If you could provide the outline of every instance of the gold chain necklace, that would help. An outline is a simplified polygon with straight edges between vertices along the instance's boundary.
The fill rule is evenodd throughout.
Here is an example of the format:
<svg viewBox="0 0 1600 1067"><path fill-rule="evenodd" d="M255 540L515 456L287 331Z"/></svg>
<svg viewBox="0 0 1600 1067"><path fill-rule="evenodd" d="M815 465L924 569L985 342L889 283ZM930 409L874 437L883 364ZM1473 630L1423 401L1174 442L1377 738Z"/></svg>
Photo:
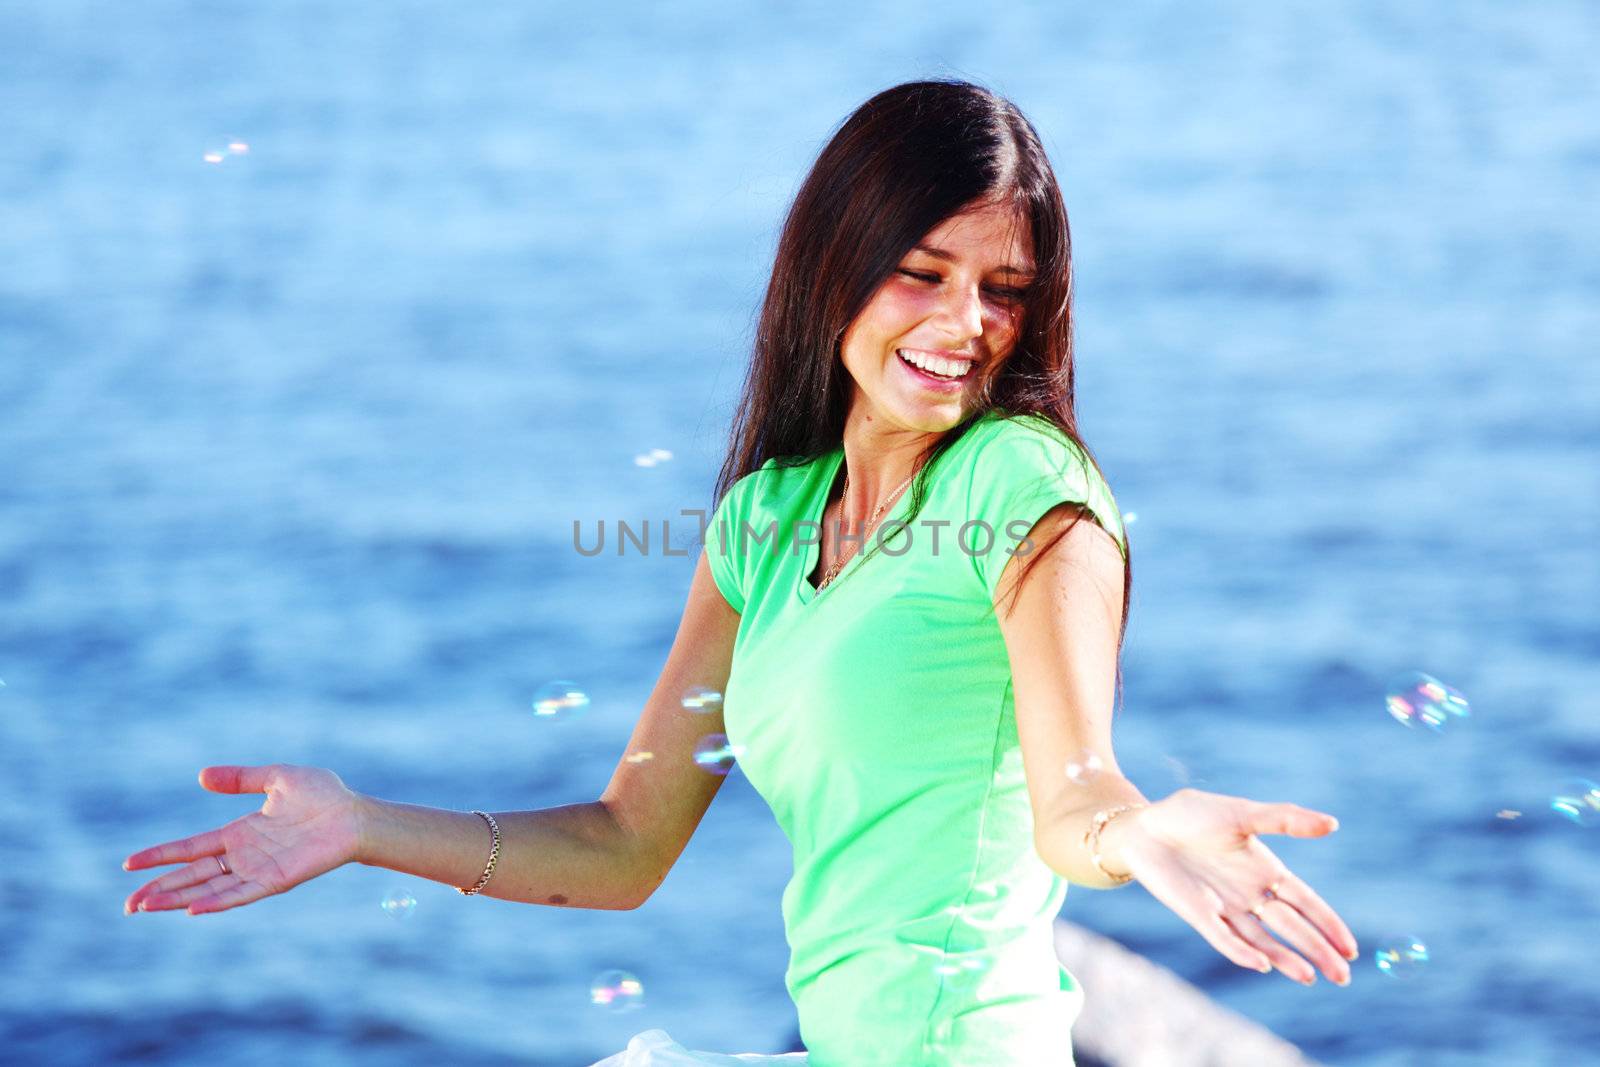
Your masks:
<svg viewBox="0 0 1600 1067"><path fill-rule="evenodd" d="M907 478L874 512L869 521L863 528L861 539L863 543L884 512L898 497L915 476L918 471L914 470ZM827 587L838 575L849 559L854 558L853 553L850 557L840 556L826 572L817 587L818 592ZM842 523L844 502L848 492L848 469L847 467L841 494L840 517Z"/></svg>

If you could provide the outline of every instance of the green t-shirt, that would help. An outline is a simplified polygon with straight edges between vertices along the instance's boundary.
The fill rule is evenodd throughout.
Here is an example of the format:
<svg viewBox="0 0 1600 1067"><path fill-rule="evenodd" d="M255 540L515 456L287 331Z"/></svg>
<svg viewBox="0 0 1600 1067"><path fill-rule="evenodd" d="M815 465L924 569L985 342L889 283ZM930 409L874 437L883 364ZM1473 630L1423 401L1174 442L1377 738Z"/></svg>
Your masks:
<svg viewBox="0 0 1600 1067"><path fill-rule="evenodd" d="M803 465L784 467L773 460L737 481L717 505L706 531L708 561L719 589L741 616L724 704L725 731L751 784L770 806L793 848L794 872L781 901L791 960L785 977L812 1067L1057 1066L1071 1063L1070 1029L1082 1005L1082 988L1054 954L1053 927L1069 885L1038 857L1015 719L1009 661L992 600L1002 569L1035 520L1062 500L1084 504L1125 550L1124 531L1110 489L1067 438L1045 419L988 412L975 416L966 432L929 467L924 507L908 524L909 487L835 579L818 593L807 578L818 562L822 508L843 460L843 444Z"/></svg>

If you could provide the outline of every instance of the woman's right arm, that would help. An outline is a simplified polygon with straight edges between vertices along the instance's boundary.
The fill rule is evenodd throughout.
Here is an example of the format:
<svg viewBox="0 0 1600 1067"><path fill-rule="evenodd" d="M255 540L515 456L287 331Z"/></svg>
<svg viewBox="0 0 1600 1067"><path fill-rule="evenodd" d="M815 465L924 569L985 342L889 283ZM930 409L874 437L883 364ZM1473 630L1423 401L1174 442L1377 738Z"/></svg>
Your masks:
<svg viewBox="0 0 1600 1067"><path fill-rule="evenodd" d="M624 755L600 800L532 811L492 812L501 832L501 849L494 872L481 894L521 902L594 909L627 910L640 906L656 890L686 845L725 778L697 765L694 749L701 737L724 729L720 704L702 713L684 709L683 695L697 685L722 694L731 671L732 650L740 618L715 585L704 550L696 567L684 612L666 663L636 725ZM487 823L476 814L361 798L362 841L357 861L464 887L475 884L485 865L493 837Z"/></svg>
<svg viewBox="0 0 1600 1067"><path fill-rule="evenodd" d="M702 551L677 634L663 670L632 735L628 749L600 800L531 811L492 812L502 835L495 871L480 894L520 902L605 910L632 910L649 898L681 852L724 779L695 763L694 746L707 733L723 731L721 707L697 714L682 707L683 692L696 685L722 692L728 679L739 616L717 589ZM381 800L350 791L335 773L321 768L277 764L261 767L209 766L199 774L203 787L220 793L266 792L264 807L215 830L140 850L123 862L128 870L181 862L188 864L140 887L125 901L125 911L188 909L191 914L224 910L278 893L351 861L378 866L460 887L474 886L484 870L493 838L487 823L477 814Z"/></svg>

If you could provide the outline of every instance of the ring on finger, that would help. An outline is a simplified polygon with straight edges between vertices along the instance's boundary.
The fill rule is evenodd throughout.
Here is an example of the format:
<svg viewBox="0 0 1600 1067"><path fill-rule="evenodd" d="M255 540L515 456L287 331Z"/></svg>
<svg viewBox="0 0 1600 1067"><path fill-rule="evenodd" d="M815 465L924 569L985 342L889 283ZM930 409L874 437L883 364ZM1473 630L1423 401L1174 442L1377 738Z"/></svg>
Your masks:
<svg viewBox="0 0 1600 1067"><path fill-rule="evenodd" d="M1277 890L1279 883L1275 882L1265 889L1260 900L1248 910L1259 919L1262 911L1266 904L1278 899Z"/></svg>
<svg viewBox="0 0 1600 1067"><path fill-rule="evenodd" d="M224 874L228 874L232 873L225 860L221 854L216 854L215 857L220 867L220 873Z"/></svg>

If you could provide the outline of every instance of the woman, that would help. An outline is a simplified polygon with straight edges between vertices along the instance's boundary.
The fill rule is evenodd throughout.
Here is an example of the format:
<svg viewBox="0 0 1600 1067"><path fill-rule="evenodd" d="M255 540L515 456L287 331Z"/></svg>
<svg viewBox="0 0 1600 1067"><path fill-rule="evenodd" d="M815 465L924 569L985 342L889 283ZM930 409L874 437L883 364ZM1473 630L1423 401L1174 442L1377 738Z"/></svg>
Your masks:
<svg viewBox="0 0 1600 1067"><path fill-rule="evenodd" d="M1012 103L967 81L933 80L894 86L861 105L825 147L786 220L708 536L667 662L604 795L595 803L492 815L411 806L354 794L329 770L286 766L204 768L201 785L220 792L266 792L263 809L218 829L135 853L126 868L187 863L135 891L129 908L216 911L250 902L355 860L514 900L582 908L637 908L665 878L724 779L695 763L696 741L723 731L794 846L794 874L781 899L804 1055L742 1058L825 1066L1066 1064L1083 991L1054 955L1051 931L1069 882L1105 889L1136 879L1233 963L1314 983L1314 967L1344 985L1358 949L1346 924L1255 835L1323 836L1337 827L1332 817L1305 808L1184 789L1151 803L1117 770L1110 725L1131 579L1128 549L1114 498L1075 428L1069 236L1062 197L1035 130ZM690 1052L655 1029L603 1064L726 1062L730 1057ZM699 685L725 694L721 713L686 714L680 695Z"/></svg>

